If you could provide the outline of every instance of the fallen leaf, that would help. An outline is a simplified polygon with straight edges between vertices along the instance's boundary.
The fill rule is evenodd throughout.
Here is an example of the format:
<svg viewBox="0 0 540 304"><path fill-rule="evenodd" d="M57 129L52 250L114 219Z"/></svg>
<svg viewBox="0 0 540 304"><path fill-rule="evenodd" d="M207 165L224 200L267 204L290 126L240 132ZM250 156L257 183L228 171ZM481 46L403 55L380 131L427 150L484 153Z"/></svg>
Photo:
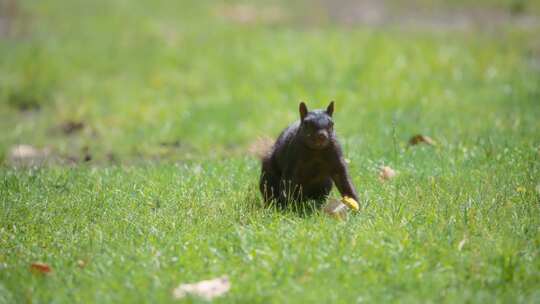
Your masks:
<svg viewBox="0 0 540 304"><path fill-rule="evenodd" d="M85 126L83 122L77 121L72 121L70 120L65 122L60 125L60 129L61 129L63 133L67 135L75 133L82 130Z"/></svg>
<svg viewBox="0 0 540 304"><path fill-rule="evenodd" d="M431 138L427 136L419 134L417 134L409 139L409 145L413 146L418 144L423 143L431 146L435 146L436 145L435 141Z"/></svg>
<svg viewBox="0 0 540 304"><path fill-rule="evenodd" d="M196 283L188 284L181 284L173 290L173 297L176 299L180 299L185 297L188 295L192 295L200 297L209 300L223 295L230 290L231 284L227 276L222 276L222 277L201 281Z"/></svg>
<svg viewBox="0 0 540 304"><path fill-rule="evenodd" d="M382 182L387 181L395 177L397 173L396 172L395 170L388 166L382 166L379 172L379 180Z"/></svg>
<svg viewBox="0 0 540 304"><path fill-rule="evenodd" d="M35 262L31 264L31 270L34 271L41 273L50 273L52 270L52 268L48 265L44 263L39 262Z"/></svg>
<svg viewBox="0 0 540 304"><path fill-rule="evenodd" d="M87 263L85 262L87 261L82 260L78 260L77 263L78 267L83 268L85 267Z"/></svg>

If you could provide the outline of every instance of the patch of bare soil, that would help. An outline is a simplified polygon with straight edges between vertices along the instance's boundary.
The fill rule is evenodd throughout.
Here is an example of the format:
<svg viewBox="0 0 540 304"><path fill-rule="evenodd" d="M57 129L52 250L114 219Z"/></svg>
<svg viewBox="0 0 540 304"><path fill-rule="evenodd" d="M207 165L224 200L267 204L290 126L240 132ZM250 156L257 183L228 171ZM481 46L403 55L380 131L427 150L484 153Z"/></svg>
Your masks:
<svg viewBox="0 0 540 304"><path fill-rule="evenodd" d="M4 37L9 36L12 31L13 23L15 17L18 13L18 8L17 4L15 0L0 0L0 37Z"/></svg>
<svg viewBox="0 0 540 304"><path fill-rule="evenodd" d="M79 150L75 149L67 154L62 154L58 153L49 147L40 148L26 144L12 146L8 153L6 161L8 165L16 167L29 167L53 165L74 165L85 162L89 162L93 158L89 148L86 146Z"/></svg>
<svg viewBox="0 0 540 304"><path fill-rule="evenodd" d="M271 24L277 23L284 20L287 16L284 10L277 6L256 6L249 4L231 4L227 5L221 5L215 8L215 15L236 23L247 24L254 24L258 23Z"/></svg>
<svg viewBox="0 0 540 304"><path fill-rule="evenodd" d="M18 0L0 0L0 38L10 38L15 37L28 31L28 26L29 18L22 10Z"/></svg>
<svg viewBox="0 0 540 304"><path fill-rule="evenodd" d="M41 165L46 162L51 155L51 149L47 147L41 149L34 147L30 145L21 144L12 147L9 151L7 161L11 164L16 166L21 165L28 165L32 166L37 165Z"/></svg>
<svg viewBox="0 0 540 304"><path fill-rule="evenodd" d="M467 7L454 8L441 5L436 6L422 5L417 1L402 1L398 2L390 1L364 0L319 0L319 4L329 20L331 22L349 26L367 26L371 27L394 26L409 29L454 30L488 29L506 25L510 25L525 28L540 26L540 21L538 16L527 14L526 9L522 7L515 8L513 7L503 8L489 7L471 4Z"/></svg>

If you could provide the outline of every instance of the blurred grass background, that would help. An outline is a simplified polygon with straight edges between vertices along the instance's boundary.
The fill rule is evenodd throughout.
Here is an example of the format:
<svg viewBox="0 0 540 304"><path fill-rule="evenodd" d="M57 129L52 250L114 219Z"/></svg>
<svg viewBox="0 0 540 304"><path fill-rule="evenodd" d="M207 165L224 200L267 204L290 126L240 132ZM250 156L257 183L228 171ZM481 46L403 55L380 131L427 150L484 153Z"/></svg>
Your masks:
<svg viewBox="0 0 540 304"><path fill-rule="evenodd" d="M268 135L274 137L286 124L297 118L297 102L305 99L311 107L322 107L330 100L337 100L338 131L344 138L355 142L359 153L376 147L379 154L388 143L393 120L401 137L417 132L431 133L450 143L505 131L507 135L526 132L523 139L528 139L537 116L539 43L538 38L538 3L534 1L426 2L315 1L303 2L156 1L151 3L120 1L17 1L12 23L13 33L0 41L0 126L4 131L0 136L0 149L5 156L10 146L19 143L53 147L60 154L78 153L82 147L88 147L98 160L114 155L125 161L142 158L185 159L242 153L257 136ZM84 132L68 137L56 131L62 124L73 121L84 123Z"/></svg>

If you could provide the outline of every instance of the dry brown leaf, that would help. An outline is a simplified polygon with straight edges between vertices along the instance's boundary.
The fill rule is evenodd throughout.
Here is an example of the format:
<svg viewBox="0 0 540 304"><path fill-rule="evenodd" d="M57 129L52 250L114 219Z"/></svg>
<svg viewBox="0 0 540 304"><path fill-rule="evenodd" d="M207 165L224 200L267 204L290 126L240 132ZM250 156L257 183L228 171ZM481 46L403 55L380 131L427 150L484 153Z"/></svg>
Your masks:
<svg viewBox="0 0 540 304"><path fill-rule="evenodd" d="M435 146L436 145L435 141L431 138L427 136L419 134L417 134L409 139L409 145L413 146L414 145L419 145L417 144L423 143L428 145Z"/></svg>
<svg viewBox="0 0 540 304"><path fill-rule="evenodd" d="M395 170L388 166L383 166L380 168L379 175L379 180L382 182L387 181L395 177L397 173L396 172Z"/></svg>
<svg viewBox="0 0 540 304"><path fill-rule="evenodd" d="M30 269L33 271L46 274L46 273L50 273L52 270L52 268L48 265L44 263L40 262L35 262L31 264Z"/></svg>
<svg viewBox="0 0 540 304"><path fill-rule="evenodd" d="M77 263L78 267L83 268L85 267L87 263L85 262L87 261L82 260L78 260Z"/></svg>
<svg viewBox="0 0 540 304"><path fill-rule="evenodd" d="M75 133L80 131L84 129L85 125L83 122L69 120L59 125L59 127L62 132L67 135Z"/></svg>
<svg viewBox="0 0 540 304"><path fill-rule="evenodd" d="M176 299L180 299L190 295L198 296L207 300L211 300L216 297L221 296L230 290L231 284L227 276L223 276L217 278L201 281L196 283L188 284L181 284L173 290L173 297Z"/></svg>

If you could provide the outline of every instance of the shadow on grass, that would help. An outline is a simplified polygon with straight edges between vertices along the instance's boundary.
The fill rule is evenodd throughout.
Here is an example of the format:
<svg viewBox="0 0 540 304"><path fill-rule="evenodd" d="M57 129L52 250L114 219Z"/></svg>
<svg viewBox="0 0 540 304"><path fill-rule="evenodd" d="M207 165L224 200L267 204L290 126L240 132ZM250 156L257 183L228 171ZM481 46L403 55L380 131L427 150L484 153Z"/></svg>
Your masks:
<svg viewBox="0 0 540 304"><path fill-rule="evenodd" d="M291 200L284 205L277 204L273 202L264 207L275 210L276 212L280 212L288 214L292 214L302 218L308 217L318 213L322 208L326 200L322 201L314 201L312 200L303 202Z"/></svg>
<svg viewBox="0 0 540 304"><path fill-rule="evenodd" d="M264 202L260 193L252 190L244 197L243 201L246 207L251 211L269 211L275 213L289 214L303 218L311 216L318 213L322 208L326 202L326 200L311 200L303 202L292 200L287 201L285 204L281 204L274 200L268 203Z"/></svg>

